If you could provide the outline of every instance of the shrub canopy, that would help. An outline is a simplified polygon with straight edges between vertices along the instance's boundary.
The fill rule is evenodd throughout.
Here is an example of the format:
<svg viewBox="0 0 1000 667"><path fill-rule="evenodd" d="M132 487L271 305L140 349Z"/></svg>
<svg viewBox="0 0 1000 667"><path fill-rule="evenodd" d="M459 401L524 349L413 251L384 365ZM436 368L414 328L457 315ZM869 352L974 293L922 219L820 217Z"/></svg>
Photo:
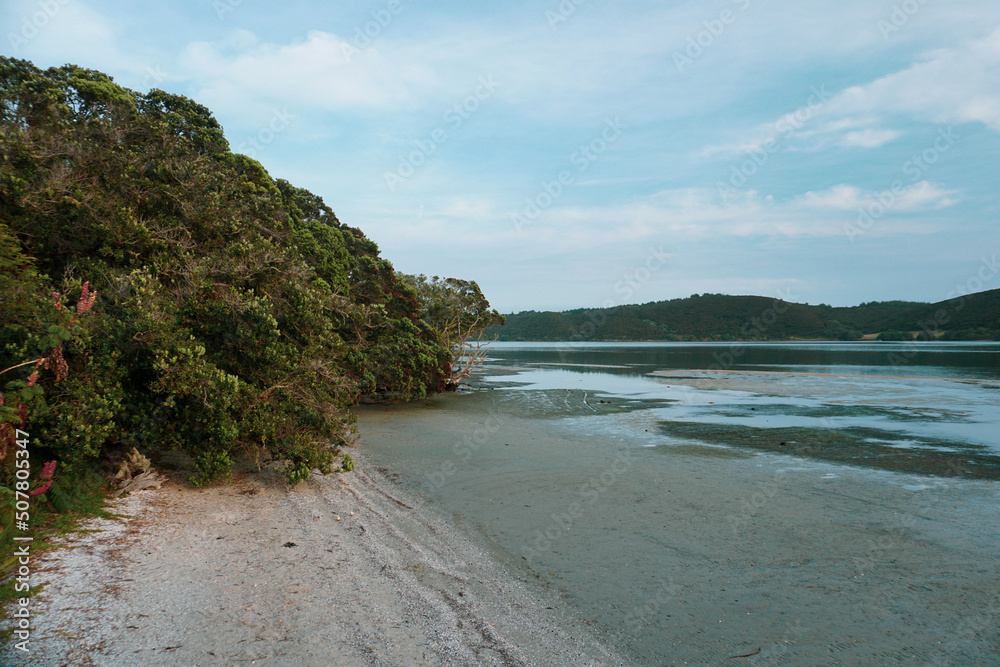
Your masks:
<svg viewBox="0 0 1000 667"><path fill-rule="evenodd" d="M227 476L238 453L288 461L289 480L303 479L314 468L329 472L336 463L336 445L347 443L353 426L347 407L366 395L413 399L437 388L447 373L451 352L440 331L423 319L418 295L360 230L342 224L319 196L272 177L253 159L231 152L221 127L208 109L187 98L158 90L143 94L123 88L102 73L70 65L43 71L26 61L0 57L0 371L3 390L0 422L30 429L33 442L69 467L84 465L108 449L178 447L194 458L194 481L204 483ZM51 371L55 351L67 366L62 378ZM11 428L0 435L10 446ZM81 299L92 303L78 312Z"/></svg>

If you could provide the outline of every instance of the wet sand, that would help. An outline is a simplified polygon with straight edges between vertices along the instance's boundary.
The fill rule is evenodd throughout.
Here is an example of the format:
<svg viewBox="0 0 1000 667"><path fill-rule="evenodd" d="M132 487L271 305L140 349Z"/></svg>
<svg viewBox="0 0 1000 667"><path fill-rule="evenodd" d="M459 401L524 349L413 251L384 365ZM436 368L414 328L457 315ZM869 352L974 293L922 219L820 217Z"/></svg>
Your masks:
<svg viewBox="0 0 1000 667"><path fill-rule="evenodd" d="M234 484L199 491L176 483L126 499L117 511L133 516L126 522L96 521L97 532L77 538L78 549L54 551L38 578L50 582L37 601L31 658L0 652L0 664L25 665L657 665L997 665L1000 652L1000 485L992 481L908 475L692 442L648 446L662 439L654 411L630 410L583 392L548 392L551 414L518 392L485 391L359 411L362 441L355 473L312 479L290 490L272 472L240 476Z"/></svg>
<svg viewBox="0 0 1000 667"><path fill-rule="evenodd" d="M430 508L416 508L413 500L370 466L361 452L356 471L345 476L313 477L291 490L272 472L240 476L233 485L197 490L176 482L126 498L114 507L129 520L91 522L92 532L72 539L74 547L50 553L32 581L47 587L34 601L34 631L28 656L7 647L0 650L0 664L26 666L89 665L125 666L250 664L279 666L458 665L618 665L624 662L598 643L550 598L526 587Z"/></svg>
<svg viewBox="0 0 1000 667"><path fill-rule="evenodd" d="M423 492L433 503L452 512L457 522L526 582L560 597L566 610L596 630L600 639L628 654L633 664L650 665L844 665L1000 665L1000 581L1000 486L996 482L905 474L692 442L644 447L661 438L652 411L621 411L584 393L495 391L429 400L420 405L371 408L361 414L360 426L373 460L394 468L402 485ZM532 409L544 417L542 400L565 404L551 406L552 418L525 417ZM606 412L595 416L584 407Z"/></svg>

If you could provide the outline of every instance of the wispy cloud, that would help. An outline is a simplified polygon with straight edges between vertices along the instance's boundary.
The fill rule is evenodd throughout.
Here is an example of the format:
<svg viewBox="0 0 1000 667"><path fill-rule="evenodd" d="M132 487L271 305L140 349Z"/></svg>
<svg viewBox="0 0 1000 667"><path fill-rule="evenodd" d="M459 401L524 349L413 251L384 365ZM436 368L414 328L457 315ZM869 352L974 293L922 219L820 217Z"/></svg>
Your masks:
<svg viewBox="0 0 1000 667"><path fill-rule="evenodd" d="M408 2L370 41L356 39L372 18L374 9L307 0L276 10L266 3L230 2L223 21L208 2L141 5L102 0L11 0L0 5L0 22L15 32L44 5L60 9L16 54L5 41L2 50L46 66L71 62L109 72L125 85L141 88L154 67L157 86L192 97L215 111L235 147L247 137L260 137L276 112L296 117L285 133L255 155L271 172L322 195L346 223L362 227L402 269L476 278L495 300L514 306L530 291L551 293L550 305L587 306L590 292L607 288L654 245L677 244L672 260L685 271L664 269L641 297L651 299L701 291L764 290L796 279L813 301L837 300L823 291L835 285L856 299L918 297L914 267L946 253L950 267L1000 239L992 222L998 209L993 166L1000 142L1000 8L994 0L926 4L891 34L878 26L892 14L892 5L861 0L674 2L566 3L576 8L554 27L545 14L560 2L480 5ZM619 118L627 128L610 149L563 186L561 194L520 234L510 215L572 165L571 156L594 139L607 118ZM879 243L907 245L911 252L894 254L900 279L872 295L870 278L886 260L846 277L842 271ZM458 128L443 114L471 93L482 75L502 83ZM804 259L782 276L760 274L772 249ZM845 224L857 223L860 210L879 215L852 246L844 237ZM406 165L415 171L405 184L389 192L384 175ZM680 73L673 57L701 39L701 54ZM934 123L954 127L954 137L935 136ZM735 16L720 32L718 21L724 8ZM436 136L433 150L418 151Z"/></svg>
<svg viewBox="0 0 1000 667"><path fill-rule="evenodd" d="M878 202L881 192L865 192L856 187L841 184L820 192L808 192L792 200L792 209L807 209L823 211L858 211ZM912 185L900 188L893 198L893 210L900 212L911 212L938 209L953 205L959 201L957 192L943 189L927 181L922 181Z"/></svg>
<svg viewBox="0 0 1000 667"><path fill-rule="evenodd" d="M871 149L880 147L900 137L902 133L898 131L894 130L871 128L867 128L863 130L846 132L840 139L840 145L846 147L854 147Z"/></svg>
<svg viewBox="0 0 1000 667"><path fill-rule="evenodd" d="M958 47L933 51L920 62L900 71L881 78L866 85L850 87L829 102L829 113L876 113L880 115L898 113L937 123L961 123L978 122L1000 132L1000 29L983 39L971 41Z"/></svg>
<svg viewBox="0 0 1000 667"><path fill-rule="evenodd" d="M905 127L914 122L959 124L978 122L1000 133L1000 28L984 38L966 41L958 46L930 51L914 64L866 83L827 93L825 86L816 89L800 107L749 130L741 140L706 146L701 153L705 156L733 157L762 150L770 143L783 150L823 150L833 147L861 149L876 149L896 140L904 134Z"/></svg>
<svg viewBox="0 0 1000 667"><path fill-rule="evenodd" d="M838 94L825 107L822 113L834 115L866 114L872 117L885 118L894 113L933 123L981 123L1000 132L1000 28L984 39L967 41L959 46L931 51L917 63L864 85L850 87Z"/></svg>
<svg viewBox="0 0 1000 667"><path fill-rule="evenodd" d="M201 42L190 44L181 56L181 66L198 88L200 96L221 106L259 102L266 104L278 103L317 110L411 109L420 105L426 90L438 86L438 79L433 69L423 63L385 53L374 47L358 50L349 40L323 31L313 30L302 40L287 44L260 42L246 32L236 33L237 40L230 39L220 44Z"/></svg>
<svg viewBox="0 0 1000 667"><path fill-rule="evenodd" d="M492 232L495 247L517 252L527 247L558 248L560 252L590 252L599 248L611 248L652 242L665 237L675 242L704 242L723 238L804 240L843 237L844 225L855 220L859 212L880 201L880 193L842 184L824 190L808 192L782 200L753 191L742 192L738 197L722 199L715 189L691 188L665 190L637 201L618 205L585 207L571 206L551 209L523 234ZM890 219L879 225L878 234L925 234L942 229L936 221L913 222L912 216L939 210L955 204L961 199L956 192L923 181L900 189L893 199ZM891 219L910 217L905 225L892 224Z"/></svg>

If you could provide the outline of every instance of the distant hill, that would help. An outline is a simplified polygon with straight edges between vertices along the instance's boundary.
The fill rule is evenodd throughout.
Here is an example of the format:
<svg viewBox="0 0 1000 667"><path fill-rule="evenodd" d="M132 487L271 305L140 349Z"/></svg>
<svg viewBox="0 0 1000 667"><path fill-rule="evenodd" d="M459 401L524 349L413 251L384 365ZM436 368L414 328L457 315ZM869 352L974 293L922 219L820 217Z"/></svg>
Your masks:
<svg viewBox="0 0 1000 667"><path fill-rule="evenodd" d="M1000 293L999 289L935 303L895 301L865 303L852 307L798 304L760 296L697 295L687 298L599 309L580 309L561 312L527 311L506 316L506 325L486 332L501 341L565 341L582 340L605 341L770 340L816 339L851 340L877 336L886 339L1000 340Z"/></svg>

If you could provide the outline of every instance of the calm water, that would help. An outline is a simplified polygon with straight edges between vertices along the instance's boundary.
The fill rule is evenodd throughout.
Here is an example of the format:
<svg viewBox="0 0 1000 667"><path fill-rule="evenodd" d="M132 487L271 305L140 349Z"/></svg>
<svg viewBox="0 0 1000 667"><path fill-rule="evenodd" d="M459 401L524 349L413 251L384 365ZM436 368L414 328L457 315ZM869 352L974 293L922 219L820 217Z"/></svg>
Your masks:
<svg viewBox="0 0 1000 667"><path fill-rule="evenodd" d="M621 428L622 419L602 418L600 406L614 404L626 411L641 410L657 424L648 437L651 444L697 443L797 454L815 458L900 471L964 477L1000 479L1000 345L959 343L925 344L868 343L736 344L536 344L497 343L480 387L502 387L512 394L511 403L524 403L521 412L538 416L563 407L582 426L607 432ZM568 391L581 403L574 408L550 404L554 397Z"/></svg>
<svg viewBox="0 0 1000 667"><path fill-rule="evenodd" d="M995 575L1000 543L1000 344L803 343L799 344L548 344L496 343L486 367L467 391L411 405L362 411L359 422L367 450L422 498L446 511L525 579L556 593L578 617L643 664L720 664L761 649L744 664L996 664L996 622L962 631L963 617L1000 618L1000 586Z"/></svg>

